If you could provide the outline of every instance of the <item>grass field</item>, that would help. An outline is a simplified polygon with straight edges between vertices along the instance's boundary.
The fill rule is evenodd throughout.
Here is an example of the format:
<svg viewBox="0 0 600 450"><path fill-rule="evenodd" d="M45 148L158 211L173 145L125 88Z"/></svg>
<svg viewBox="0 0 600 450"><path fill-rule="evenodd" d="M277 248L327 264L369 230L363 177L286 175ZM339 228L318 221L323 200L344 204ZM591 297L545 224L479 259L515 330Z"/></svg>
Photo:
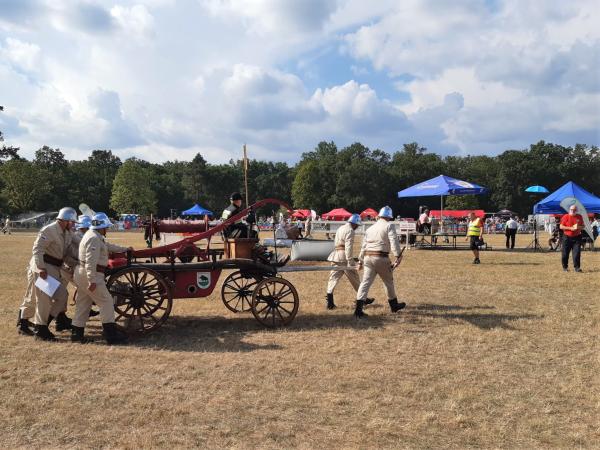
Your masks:
<svg viewBox="0 0 600 450"><path fill-rule="evenodd" d="M220 284L209 299L176 300L171 318L160 331L126 347L109 347L100 342L85 346L69 343L67 333L61 333L59 343L42 343L16 334L15 319L25 285L25 271L34 237L31 233L0 237L1 254L0 353L0 448L163 448L167 447L302 448L595 448L600 441L600 362L599 358L600 252L583 252L583 273L563 273L558 253L505 252L498 237L488 238L495 250L481 253L482 265L474 266L470 252L409 250L395 274L399 297L409 304L402 313L390 314L380 280L372 291L378 302L367 310L370 318L357 322L352 316L353 292L345 279L336 292L337 311L323 309L327 272L286 274L300 292L300 313L288 329L267 331L250 316L230 314L219 299ZM113 234L116 243L142 246L141 234ZM99 321L92 320L89 334L99 336ZM530 239L519 235L517 245L525 246Z"/></svg>

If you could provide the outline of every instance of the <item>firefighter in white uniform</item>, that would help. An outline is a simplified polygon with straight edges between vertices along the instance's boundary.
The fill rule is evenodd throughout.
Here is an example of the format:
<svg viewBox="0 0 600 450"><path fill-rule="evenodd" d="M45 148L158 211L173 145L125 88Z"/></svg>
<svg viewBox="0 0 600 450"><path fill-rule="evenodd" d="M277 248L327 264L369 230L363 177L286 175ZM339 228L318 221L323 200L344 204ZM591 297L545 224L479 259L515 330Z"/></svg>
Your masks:
<svg viewBox="0 0 600 450"><path fill-rule="evenodd" d="M114 316L114 301L105 284L105 274L110 251L117 252L124 252L131 249L112 244L109 246L105 239L106 231L112 224L108 217L103 213L98 213L92 217L92 225L83 237L79 246L79 265L75 268L74 279L78 289L76 299L76 310L72 325L71 341L84 343L89 341L84 335L84 330L89 314L93 302L98 305L103 328L103 335L109 345L125 343L128 335L117 328Z"/></svg>
<svg viewBox="0 0 600 450"><path fill-rule="evenodd" d="M407 305L403 302L398 302L394 288L393 269L400 263L402 256L399 241L393 224L389 223L393 218L392 210L388 205L380 209L377 222L366 230L359 256L359 267L364 266L363 278L358 290L355 311L356 318L366 316L362 309L366 303L368 292L377 275L382 279L390 307L392 312L397 312ZM395 261L391 266L389 258L390 251L395 257Z"/></svg>
<svg viewBox="0 0 600 450"><path fill-rule="evenodd" d="M61 282L61 267L67 254L72 237L71 227L77 220L77 214L73 208L65 207L59 211L56 221L42 228L39 233L34 243L28 273L28 286L26 295L20 311L19 325L19 333L26 334L27 323L33 308L35 307L34 330L35 337L44 340L55 340L55 336L48 330L48 324L52 319L56 318L58 332L71 327L70 319L65 314L68 294L62 282L52 297L52 298L35 286L37 278L47 279L49 275Z"/></svg>
<svg viewBox="0 0 600 450"><path fill-rule="evenodd" d="M334 267L347 267L345 266L355 267L355 261L353 257L353 248L355 232L361 222L359 214L353 214L347 221L347 223L339 228L336 233L334 241L334 249L329 255L327 260L331 262ZM335 309L334 297L333 293L335 288L342 277L345 274L355 291L359 289L360 281L358 272L355 268L352 270L332 270L328 279L326 302L327 300L327 309ZM373 303L373 299L366 299L365 304Z"/></svg>

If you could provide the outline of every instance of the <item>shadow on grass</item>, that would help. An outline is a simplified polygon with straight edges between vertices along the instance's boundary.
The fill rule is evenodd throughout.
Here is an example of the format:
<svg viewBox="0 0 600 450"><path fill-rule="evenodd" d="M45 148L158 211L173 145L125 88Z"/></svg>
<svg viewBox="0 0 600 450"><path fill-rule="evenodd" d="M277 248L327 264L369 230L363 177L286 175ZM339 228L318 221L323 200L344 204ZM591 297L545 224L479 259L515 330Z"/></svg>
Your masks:
<svg viewBox="0 0 600 450"><path fill-rule="evenodd" d="M424 303L426 304L418 304L412 307L412 309L422 311L422 310L429 311L454 311L458 310L462 311L488 309L486 310L495 309L495 306L486 305L474 306L447 305L432 304Z"/></svg>
<svg viewBox="0 0 600 450"><path fill-rule="evenodd" d="M360 328L382 328L388 320L384 317L370 317L368 321L358 321L349 314L299 314L288 327L277 329L267 329L257 322L251 314L233 317L213 316L171 316L165 324L154 333L132 339L130 345L141 348L150 348L164 350L195 352L250 352L258 350L280 350L285 348L277 343L260 344L244 341L246 337L256 333L268 333L276 342L278 334L307 331Z"/></svg>
<svg viewBox="0 0 600 450"><path fill-rule="evenodd" d="M495 307L486 305L465 307L458 305L445 305L421 304L411 308L407 308L406 315L415 318L422 317L439 318L449 320L458 320L466 322L479 328L485 330L498 329L517 330L509 323L519 320L541 319L545 316L530 314L505 314L483 313L459 312L461 311L486 310L495 309ZM449 311L459 311L457 312L447 312Z"/></svg>
<svg viewBox="0 0 600 450"><path fill-rule="evenodd" d="M482 264L496 266L494 265L503 266L517 266L538 265L542 265L542 263L538 262L488 262L484 260Z"/></svg>

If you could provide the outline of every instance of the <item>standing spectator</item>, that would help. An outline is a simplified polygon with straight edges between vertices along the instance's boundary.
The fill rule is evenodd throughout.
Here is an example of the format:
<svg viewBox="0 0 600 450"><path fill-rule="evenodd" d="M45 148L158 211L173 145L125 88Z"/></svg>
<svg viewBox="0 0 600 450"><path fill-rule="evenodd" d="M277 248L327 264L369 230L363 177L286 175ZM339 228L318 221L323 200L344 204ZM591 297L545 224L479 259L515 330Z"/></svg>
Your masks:
<svg viewBox="0 0 600 450"><path fill-rule="evenodd" d="M595 215L594 220L591 224L593 237L592 235L593 242L594 241L595 241L599 233L600 223L598 219L598 216L596 216Z"/></svg>
<svg viewBox="0 0 600 450"><path fill-rule="evenodd" d="M7 234L11 235L11 223L10 218L11 217L7 216L5 222L5 224L2 230L3 234L9 233Z"/></svg>
<svg viewBox="0 0 600 450"><path fill-rule="evenodd" d="M479 246L481 242L484 228L482 220L476 216L474 212L469 212L469 219L466 240L469 240L470 244L470 248L473 252L474 258L473 264L480 264L479 253Z"/></svg>
<svg viewBox="0 0 600 450"><path fill-rule="evenodd" d="M580 265L580 259L582 236L582 230L585 228L582 216L577 213L578 209L576 205L572 205L569 209L569 213L562 216L560 223L560 229L562 229L564 233L562 248L562 263L563 271L568 272L568 267L569 255L572 249L573 257L573 264L575 272L582 272Z"/></svg>
<svg viewBox="0 0 600 450"><path fill-rule="evenodd" d="M511 216L505 225L506 244L506 248L514 249L515 245L516 236L518 227L518 222ZM510 240L510 246L508 245Z"/></svg>
<svg viewBox="0 0 600 450"><path fill-rule="evenodd" d="M305 238L308 239L312 237L311 235L312 231L312 219L311 215L308 215L306 218L305 229Z"/></svg>

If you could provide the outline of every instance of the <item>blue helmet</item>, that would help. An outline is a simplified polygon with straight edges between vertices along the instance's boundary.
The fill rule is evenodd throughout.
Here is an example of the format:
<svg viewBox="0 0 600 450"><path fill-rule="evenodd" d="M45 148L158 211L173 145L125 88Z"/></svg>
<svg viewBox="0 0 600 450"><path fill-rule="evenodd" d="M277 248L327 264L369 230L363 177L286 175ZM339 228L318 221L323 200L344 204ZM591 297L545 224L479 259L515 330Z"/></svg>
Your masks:
<svg viewBox="0 0 600 450"><path fill-rule="evenodd" d="M357 214L352 214L348 220L346 221L351 224L360 225L361 223L361 219L359 215Z"/></svg>
<svg viewBox="0 0 600 450"><path fill-rule="evenodd" d="M77 230L85 228L85 229L89 229L91 227L92 223L92 219L90 216L84 215L80 215L78 218L78 222L75 227Z"/></svg>
<svg viewBox="0 0 600 450"><path fill-rule="evenodd" d="M378 216L384 218L393 219L393 213L391 207L387 206L385 206L380 209Z"/></svg>
<svg viewBox="0 0 600 450"><path fill-rule="evenodd" d="M95 214L92 218L90 229L97 230L111 227L112 223L108 217L105 213L100 212Z"/></svg>

